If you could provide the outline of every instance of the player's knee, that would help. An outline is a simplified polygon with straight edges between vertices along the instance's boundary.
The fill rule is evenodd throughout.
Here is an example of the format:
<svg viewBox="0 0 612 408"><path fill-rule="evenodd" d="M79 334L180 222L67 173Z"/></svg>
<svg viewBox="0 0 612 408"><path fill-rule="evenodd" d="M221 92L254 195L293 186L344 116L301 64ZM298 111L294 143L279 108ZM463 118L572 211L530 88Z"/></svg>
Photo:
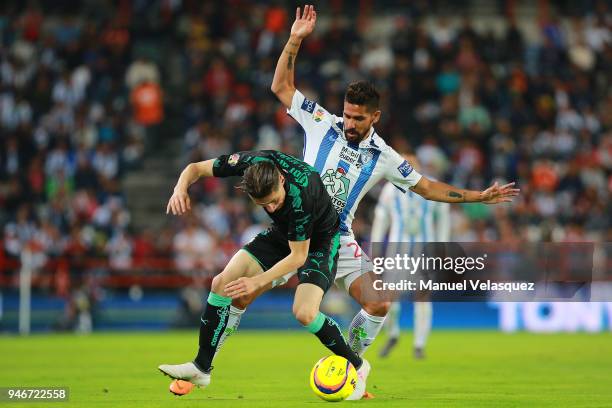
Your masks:
<svg viewBox="0 0 612 408"><path fill-rule="evenodd" d="M293 313L299 323L305 326L309 325L313 321L317 315L318 311L310 307L293 307Z"/></svg>
<svg viewBox="0 0 612 408"><path fill-rule="evenodd" d="M233 306L240 309L245 309L253 302L254 298L254 296L242 296L238 298L232 300L232 306Z"/></svg>
<svg viewBox="0 0 612 408"><path fill-rule="evenodd" d="M224 294L224 288L226 284L223 274L217 274L213 279L211 285L211 291L217 294L222 295Z"/></svg>
<svg viewBox="0 0 612 408"><path fill-rule="evenodd" d="M393 302L385 301L374 301L372 302L365 302L362 307L366 313L373 316L377 316L381 317L386 316L390 309Z"/></svg>

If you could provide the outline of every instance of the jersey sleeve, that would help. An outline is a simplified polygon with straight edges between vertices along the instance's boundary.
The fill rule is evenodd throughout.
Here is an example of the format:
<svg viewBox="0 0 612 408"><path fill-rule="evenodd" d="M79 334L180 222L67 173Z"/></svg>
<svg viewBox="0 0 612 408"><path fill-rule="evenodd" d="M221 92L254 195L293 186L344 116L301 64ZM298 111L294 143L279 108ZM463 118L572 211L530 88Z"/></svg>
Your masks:
<svg viewBox="0 0 612 408"><path fill-rule="evenodd" d="M218 177L223 177L242 176L247 168L253 164L263 160L272 160L269 156L271 155L264 151L241 151L243 152L238 152L228 155L221 155L213 162L213 176Z"/></svg>
<svg viewBox="0 0 612 408"><path fill-rule="evenodd" d="M297 88L292 99L291 107L286 112L297 121L303 129L305 133L306 143L313 142L321 142L323 138L331 126L336 123L337 118L317 103L317 102L307 99Z"/></svg>
<svg viewBox="0 0 612 408"><path fill-rule="evenodd" d="M408 189L416 185L421 179L422 175L415 170L412 165L393 149L389 149L388 154L388 158L386 162L385 177L388 181L392 183L404 193L408 191Z"/></svg>
<svg viewBox="0 0 612 408"><path fill-rule="evenodd" d="M313 214L314 204L311 198L305 197L299 187L294 184L290 183L289 188L288 195L291 201L289 204L291 205L291 213L289 219L289 226L287 235L289 241L304 241L311 238L313 230Z"/></svg>
<svg viewBox="0 0 612 408"><path fill-rule="evenodd" d="M375 208L375 213L371 231L371 242L383 242L391 223L391 216L393 195L395 187L391 183L387 183L384 187Z"/></svg>

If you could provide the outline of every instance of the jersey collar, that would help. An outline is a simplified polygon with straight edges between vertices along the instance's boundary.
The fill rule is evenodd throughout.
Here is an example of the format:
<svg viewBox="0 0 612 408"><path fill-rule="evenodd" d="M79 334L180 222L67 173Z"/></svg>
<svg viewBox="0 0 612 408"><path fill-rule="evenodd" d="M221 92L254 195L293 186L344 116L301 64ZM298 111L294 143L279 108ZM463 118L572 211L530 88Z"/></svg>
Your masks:
<svg viewBox="0 0 612 408"><path fill-rule="evenodd" d="M375 143L374 137L376 134L374 127L371 127L370 131L367 137L359 143L359 147L362 148L377 148L378 150L379 146Z"/></svg>

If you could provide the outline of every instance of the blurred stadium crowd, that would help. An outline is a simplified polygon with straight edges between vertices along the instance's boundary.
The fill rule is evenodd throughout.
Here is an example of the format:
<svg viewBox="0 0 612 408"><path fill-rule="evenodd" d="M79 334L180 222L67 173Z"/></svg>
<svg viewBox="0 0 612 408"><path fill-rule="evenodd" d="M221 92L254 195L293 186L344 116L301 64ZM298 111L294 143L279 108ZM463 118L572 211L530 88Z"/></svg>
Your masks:
<svg viewBox="0 0 612 408"><path fill-rule="evenodd" d="M171 221L160 231L133 229L121 179L167 143L183 143L183 164L238 150L273 148L301 156L302 130L286 113L269 90L276 62L293 20L293 3L230 0L225 2L92 0L75 7L68 1L45 4L5 2L0 7L0 219L4 257L18 257L25 245L34 251L39 266L56 257L108 257L112 268L125 271L140 259L155 256L174 257L178 270L218 272L231 253L260 229L267 219L226 181L206 180L193 187L192 199L199 203L191 218ZM611 241L612 137L612 10L602 1L588 13L562 15L552 6L532 21L538 40L528 40L508 6L502 30L477 30L470 17L448 18L438 9L434 18L424 2L360 2L359 8L338 0L317 5L320 23L301 48L296 65L297 88L332 112L341 115L344 88L350 81L368 77L382 94L382 118L376 131L398 150L414 149L427 175L467 188L483 189L494 180L517 182L523 192L515 203L494 208L479 204L453 206L452 236L454 241L564 241ZM370 213L376 198L376 190L357 213L354 229L359 240L368 240Z"/></svg>

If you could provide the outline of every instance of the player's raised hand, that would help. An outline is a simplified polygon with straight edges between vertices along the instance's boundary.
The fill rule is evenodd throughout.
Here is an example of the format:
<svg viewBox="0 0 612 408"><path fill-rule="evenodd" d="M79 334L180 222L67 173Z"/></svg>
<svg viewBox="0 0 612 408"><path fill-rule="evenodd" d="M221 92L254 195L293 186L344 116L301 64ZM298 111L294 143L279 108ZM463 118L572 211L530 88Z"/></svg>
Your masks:
<svg viewBox="0 0 612 408"><path fill-rule="evenodd" d="M513 182L500 186L498 182L495 182L492 186L485 190L480 193L481 201L486 204L495 204L505 202L511 202L513 197L517 196L521 189L514 188L515 182Z"/></svg>
<svg viewBox="0 0 612 408"><path fill-rule="evenodd" d="M251 295L258 291L262 286L256 278L242 277L229 283L225 286L225 290L226 296L230 297L234 299L239 297Z"/></svg>
<svg viewBox="0 0 612 408"><path fill-rule="evenodd" d="M174 215L182 215L191 210L190 198L187 192L178 190L175 190L169 201L167 205L166 214L172 213Z"/></svg>
<svg viewBox="0 0 612 408"><path fill-rule="evenodd" d="M309 35L313 31L316 21L316 13L313 5L306 5L302 14L300 15L301 8L300 10L299 6L296 10L296 18L291 28L291 35L297 36L298 38L302 39Z"/></svg>

